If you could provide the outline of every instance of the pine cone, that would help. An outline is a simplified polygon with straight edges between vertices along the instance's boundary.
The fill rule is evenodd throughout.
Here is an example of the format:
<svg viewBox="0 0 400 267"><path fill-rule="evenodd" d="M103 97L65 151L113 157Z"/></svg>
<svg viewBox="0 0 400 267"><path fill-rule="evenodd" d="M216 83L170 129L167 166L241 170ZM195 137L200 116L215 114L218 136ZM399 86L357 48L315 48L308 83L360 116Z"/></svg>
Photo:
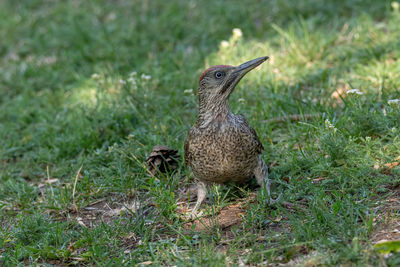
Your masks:
<svg viewBox="0 0 400 267"><path fill-rule="evenodd" d="M176 169L178 165L179 156L178 151L170 148L166 146L164 146L158 145L160 146L155 146L146 161L149 168L149 171L154 175L158 169L161 173L165 173Z"/></svg>

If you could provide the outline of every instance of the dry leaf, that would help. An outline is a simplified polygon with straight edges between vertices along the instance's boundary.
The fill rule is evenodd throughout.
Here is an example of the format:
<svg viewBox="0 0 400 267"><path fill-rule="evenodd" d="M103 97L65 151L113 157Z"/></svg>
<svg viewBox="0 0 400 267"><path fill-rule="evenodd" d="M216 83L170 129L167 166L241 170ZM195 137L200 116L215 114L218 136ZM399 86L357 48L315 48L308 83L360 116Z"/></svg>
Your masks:
<svg viewBox="0 0 400 267"><path fill-rule="evenodd" d="M55 178L53 179L47 179L45 182L45 183L50 184L51 184L55 183L59 181L59 179Z"/></svg>
<svg viewBox="0 0 400 267"><path fill-rule="evenodd" d="M345 93L345 91L349 89L348 85L342 84L340 84L338 88L331 94L331 97L333 101L332 105L335 107L343 104L343 102L341 98Z"/></svg>
<svg viewBox="0 0 400 267"><path fill-rule="evenodd" d="M399 165L400 165L400 162L391 162L393 163L388 163L384 165L386 167L390 169L391 169Z"/></svg>
<svg viewBox="0 0 400 267"><path fill-rule="evenodd" d="M316 178L312 180L312 183L318 183L326 179L327 178L321 177L317 178Z"/></svg>
<svg viewBox="0 0 400 267"><path fill-rule="evenodd" d="M383 174L389 175L392 169L397 166L400 165L400 162L391 162L393 163L388 163L383 166L385 167L382 171Z"/></svg>
<svg viewBox="0 0 400 267"><path fill-rule="evenodd" d="M215 217L211 216L207 216L197 219L192 222L187 223L183 226L188 230L194 227L193 231L203 231L208 229L215 225L217 225L223 229L229 228L230 227L241 222L242 220L243 210L242 205L244 204L240 202L224 207Z"/></svg>
<svg viewBox="0 0 400 267"><path fill-rule="evenodd" d="M146 265L150 265L154 263L151 261L146 261L144 262L138 263L137 266Z"/></svg>
<svg viewBox="0 0 400 267"><path fill-rule="evenodd" d="M87 227L84 223L82 218L78 217L76 219L79 224L84 227Z"/></svg>

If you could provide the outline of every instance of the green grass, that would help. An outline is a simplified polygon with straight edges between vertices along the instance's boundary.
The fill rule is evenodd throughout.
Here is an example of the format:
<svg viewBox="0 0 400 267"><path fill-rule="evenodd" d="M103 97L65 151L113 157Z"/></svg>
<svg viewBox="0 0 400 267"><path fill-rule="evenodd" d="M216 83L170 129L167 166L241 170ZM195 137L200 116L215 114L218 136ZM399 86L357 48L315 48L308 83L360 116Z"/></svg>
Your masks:
<svg viewBox="0 0 400 267"><path fill-rule="evenodd" d="M388 105L388 100L400 98L400 10L389 1L320 1L316 0L296 1L161 1L17 1L5 0L0 2L0 263L9 266L28 264L131 265L150 261L157 265L208 265L286 263L292 260L307 265L399 265L400 254L383 256L373 248L373 232L382 219L384 199L394 195L400 183L400 167L386 169L385 164L400 161L400 105ZM154 145L163 144L178 149L182 156L186 132L195 121L197 105L196 90L198 77L206 67L216 64L237 64L266 54L272 59L244 78L229 101L234 112L244 114L259 135L265 148L264 157L269 164L275 192L283 192L283 200L295 204L294 208L265 206L265 196L259 191L257 201L249 203L243 215L243 222L228 229L216 225L200 233L184 227L186 222L177 211L177 190L193 181L192 174L182 164L174 174L149 176L143 164ZM203 209L220 207L234 203L237 196L246 197L253 189L228 186L214 189ZM266 124L265 120L291 114L320 114L315 119ZM96 203L107 203L109 209L98 213L88 207L96 207ZM364 95L346 95L346 91L357 87ZM390 211L388 216L398 220L399 209ZM243 36L233 34L233 28L241 28ZM342 97L333 95L337 89ZM121 209L133 203L129 210Z"/></svg>

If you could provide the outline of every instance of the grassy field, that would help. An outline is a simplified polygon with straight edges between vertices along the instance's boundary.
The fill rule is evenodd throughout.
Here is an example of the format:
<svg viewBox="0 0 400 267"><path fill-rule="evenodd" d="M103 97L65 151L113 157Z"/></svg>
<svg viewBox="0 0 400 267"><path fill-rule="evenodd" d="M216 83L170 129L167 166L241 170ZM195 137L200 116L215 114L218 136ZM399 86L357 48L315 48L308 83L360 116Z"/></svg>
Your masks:
<svg viewBox="0 0 400 267"><path fill-rule="evenodd" d="M294 265L396 266L400 265L399 245L393 242L380 249L373 245L379 240L400 240L400 102L400 44L400 11L398 2L365 0L327 1L312 0L296 1L283 0L185 1L133 1L61 1L41 0L23 1L1 0L0 8L0 265L147 265L208 266L281 264ZM197 114L197 79L204 69L215 64L237 64L266 54L271 59L245 77L231 97L230 105L234 112L244 114L257 132L265 148L264 157L269 166L275 196L283 192L281 203L273 207L265 206L265 194L256 187L216 186L209 192L208 200L202 207L205 217L193 222L184 217L189 202L177 200L193 182L193 177L182 161L174 173L149 175L144 162L154 146L160 144L175 148L183 157L183 141ZM299 113L304 119L277 122L273 119Z"/></svg>

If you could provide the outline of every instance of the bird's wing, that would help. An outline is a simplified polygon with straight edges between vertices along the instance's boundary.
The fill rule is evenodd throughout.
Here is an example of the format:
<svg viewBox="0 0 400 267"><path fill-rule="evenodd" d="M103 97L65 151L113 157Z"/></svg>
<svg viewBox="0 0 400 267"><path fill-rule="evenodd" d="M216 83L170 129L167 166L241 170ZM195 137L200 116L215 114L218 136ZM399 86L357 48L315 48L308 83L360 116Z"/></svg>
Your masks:
<svg viewBox="0 0 400 267"><path fill-rule="evenodd" d="M241 114L237 116L243 121L241 122L245 125L246 125L250 132L253 137L253 139L256 144L257 148L257 152L261 154L264 149L264 148L255 130L249 125L247 119Z"/></svg>
<svg viewBox="0 0 400 267"><path fill-rule="evenodd" d="M189 142L187 138L184 143L184 157L185 165L188 166L189 162Z"/></svg>
<svg viewBox="0 0 400 267"><path fill-rule="evenodd" d="M251 132L254 137L254 141L256 142L257 146L257 152L261 154L264 149L264 148L256 132L253 128L249 126L249 128Z"/></svg>
<svg viewBox="0 0 400 267"><path fill-rule="evenodd" d="M190 151L190 141L193 137L193 128L191 128L188 133L187 137L184 143L184 153L185 165L188 166L189 166L191 156Z"/></svg>

